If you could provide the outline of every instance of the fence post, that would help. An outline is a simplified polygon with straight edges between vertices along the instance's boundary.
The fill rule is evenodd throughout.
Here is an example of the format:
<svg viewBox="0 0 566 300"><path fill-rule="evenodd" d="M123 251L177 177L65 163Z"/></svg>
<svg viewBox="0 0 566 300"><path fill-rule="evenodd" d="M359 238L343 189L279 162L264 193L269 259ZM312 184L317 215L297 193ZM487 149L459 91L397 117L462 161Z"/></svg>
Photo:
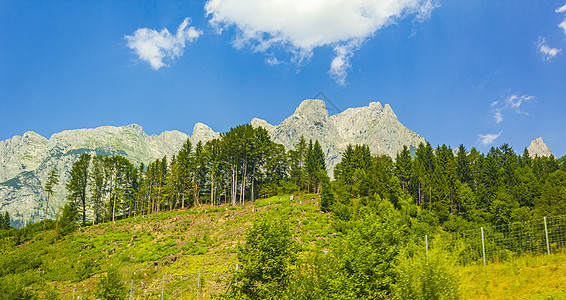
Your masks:
<svg viewBox="0 0 566 300"><path fill-rule="evenodd" d="M164 284L165 274L163 275L162 284L162 292L161 299L163 300L164 298Z"/></svg>
<svg viewBox="0 0 566 300"><path fill-rule="evenodd" d="M483 227L481 227L481 231L482 245L482 249L483 259L484 267L486 266L485 249L484 236L484 232Z"/></svg>
<svg viewBox="0 0 566 300"><path fill-rule="evenodd" d="M199 268L199 273L197 281L197 300L199 299L200 282L201 271Z"/></svg>
<svg viewBox="0 0 566 300"><path fill-rule="evenodd" d="M544 217L545 234L546 239L547 253L549 255L550 255L549 242L547 226L546 217Z"/></svg>
<svg viewBox="0 0 566 300"><path fill-rule="evenodd" d="M428 259L428 235L425 235L425 242L426 256L427 261Z"/></svg>
<svg viewBox="0 0 566 300"><path fill-rule="evenodd" d="M132 278L131 285L130 294L130 298L129 299L131 300L132 299L133 287L133 280Z"/></svg>
<svg viewBox="0 0 566 300"><path fill-rule="evenodd" d="M74 287L73 292L72 299L75 299L75 289Z"/></svg>

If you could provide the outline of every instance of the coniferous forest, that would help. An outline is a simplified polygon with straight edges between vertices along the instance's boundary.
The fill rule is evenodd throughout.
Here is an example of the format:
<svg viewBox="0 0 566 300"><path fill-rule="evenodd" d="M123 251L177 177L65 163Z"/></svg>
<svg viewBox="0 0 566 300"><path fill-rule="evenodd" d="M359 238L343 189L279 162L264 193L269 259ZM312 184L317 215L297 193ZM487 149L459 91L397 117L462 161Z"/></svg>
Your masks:
<svg viewBox="0 0 566 300"><path fill-rule="evenodd" d="M334 170L333 181L328 177L323 151L317 141L307 141L303 138L287 153L283 146L271 141L266 130L242 124L210 142L193 145L188 139L176 156L159 159L147 165L135 166L122 156L90 156L85 154L73 165L70 182L66 184L67 200L78 209L83 226L87 221L95 223L174 209L182 209L205 204L218 205L222 203L237 205L247 201L300 191L323 193L322 210L341 210L350 206L352 199L372 200L387 199L398 209L405 207L425 214L447 230L454 230L481 225L498 225L527 220L535 216L551 216L564 214L566 210L563 187L566 182L566 158L542 157L531 158L526 148L520 156L507 144L491 148L485 156L474 148L468 151L463 145L454 150L444 145L434 148L429 144L420 144L413 155L406 146L394 159L384 155L372 155L367 145L349 145L342 155L341 161Z"/></svg>
<svg viewBox="0 0 566 300"><path fill-rule="evenodd" d="M243 124L208 142L193 145L188 139L176 156L159 159L147 165L135 166L122 156L91 156L84 153L71 169L70 179L66 184L66 203L58 219L30 225L22 229L10 228L7 212L0 221L3 257L0 261L0 277L21 276L46 264L38 256L30 260L26 254L15 255L17 246L35 239L42 231L55 229L58 239L69 239L78 228L172 211L183 211L200 207L236 207L278 195L317 194L317 214L331 221L321 237L325 240L312 246L301 243L288 215L256 218L241 244L235 247L239 267L224 278L223 285L226 289L213 297L231 299L456 299L462 298L455 266L470 261L465 245L444 237L463 231L566 214L566 157L531 157L526 149L520 155L507 144L491 148L487 154L460 146L456 150L444 145L434 148L429 144L420 144L413 153L406 147L394 158L372 154L366 145L348 145L330 178L325 162L324 153L318 141L307 141L303 138L289 151L272 141L265 129ZM96 296L103 299L120 299L127 293L117 271L107 269ZM437 246L425 260L421 252L424 235L430 236ZM12 299L38 296L22 285ZM0 292L7 295L8 286L2 285ZM92 269L82 277L87 278L96 272ZM108 297L114 292L119 293L117 298Z"/></svg>

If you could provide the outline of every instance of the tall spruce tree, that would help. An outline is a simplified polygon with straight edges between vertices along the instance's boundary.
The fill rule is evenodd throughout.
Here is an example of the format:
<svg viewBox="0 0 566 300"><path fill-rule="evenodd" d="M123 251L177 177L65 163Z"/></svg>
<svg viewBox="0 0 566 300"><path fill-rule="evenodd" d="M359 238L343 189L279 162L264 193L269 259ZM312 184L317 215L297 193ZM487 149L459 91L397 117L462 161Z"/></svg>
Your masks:
<svg viewBox="0 0 566 300"><path fill-rule="evenodd" d="M45 191L47 195L46 205L44 219L44 229L47 216L49 204L49 200L50 196L54 193L53 188L59 183L58 176L58 172L56 168L54 167L49 173L47 181L45 185Z"/></svg>
<svg viewBox="0 0 566 300"><path fill-rule="evenodd" d="M89 154L84 153L80 155L79 159L73 164L70 173L70 179L66 185L67 193L67 199L71 201L75 204L79 211L82 215L82 223L84 227L86 223L87 190L88 180L88 169L91 158Z"/></svg>
<svg viewBox="0 0 566 300"><path fill-rule="evenodd" d="M409 185L411 174L412 158L408 146L404 145L402 150L397 154L395 164L395 173L400 180L402 184L402 189L405 190Z"/></svg>

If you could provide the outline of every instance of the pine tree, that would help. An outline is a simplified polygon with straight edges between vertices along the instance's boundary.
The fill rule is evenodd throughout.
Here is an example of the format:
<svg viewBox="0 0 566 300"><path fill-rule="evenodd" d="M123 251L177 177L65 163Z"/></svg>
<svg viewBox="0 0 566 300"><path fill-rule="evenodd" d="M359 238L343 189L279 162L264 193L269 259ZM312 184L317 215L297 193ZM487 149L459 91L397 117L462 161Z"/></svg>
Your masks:
<svg viewBox="0 0 566 300"><path fill-rule="evenodd" d="M60 236L64 236L69 234L73 232L76 228L76 222L79 218L79 213L77 209L77 205L73 202L67 202L63 209L63 214L61 218L57 227L57 231Z"/></svg>
<svg viewBox="0 0 566 300"><path fill-rule="evenodd" d="M46 221L49 204L49 200L50 196L54 193L53 189L55 185L59 184L58 176L58 172L56 168L54 167L49 173L47 181L45 185L45 191L47 194L46 206L45 210L44 223L44 230L45 228L45 223Z"/></svg>
<svg viewBox="0 0 566 300"><path fill-rule="evenodd" d="M11 225L10 216L8 212L7 211L3 213L5 214L0 213L0 229L10 229Z"/></svg>
<svg viewBox="0 0 566 300"><path fill-rule="evenodd" d="M86 223L86 214L87 196L88 174L88 170L90 159L90 155L85 153L81 155L77 161L73 165L70 172L70 177L69 181L66 186L67 192L67 198L75 203L77 207L79 207L82 214L82 221L83 227Z"/></svg>
<svg viewBox="0 0 566 300"><path fill-rule="evenodd" d="M465 148L463 144L461 144L458 149L457 151L456 158L456 172L458 176L459 181L463 183L471 183L472 177L470 166L469 158Z"/></svg>
<svg viewBox="0 0 566 300"><path fill-rule="evenodd" d="M305 173L305 163L307 148L307 144L305 138L301 135L299 142L295 145L293 150L290 150L288 154L289 158L289 169L291 180L298 186L302 189L304 189L305 179L304 181Z"/></svg>
<svg viewBox="0 0 566 300"><path fill-rule="evenodd" d="M403 190L405 190L409 185L410 180L411 176L412 158L409 150L406 145L404 145L402 151L397 154L395 162L395 173L400 180L401 181Z"/></svg>

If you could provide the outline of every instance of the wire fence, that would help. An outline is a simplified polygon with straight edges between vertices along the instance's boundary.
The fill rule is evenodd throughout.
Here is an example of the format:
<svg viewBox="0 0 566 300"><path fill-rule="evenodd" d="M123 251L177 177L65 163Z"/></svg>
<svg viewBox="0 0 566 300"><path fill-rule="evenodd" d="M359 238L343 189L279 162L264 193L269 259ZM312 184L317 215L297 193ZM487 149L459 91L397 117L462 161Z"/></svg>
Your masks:
<svg viewBox="0 0 566 300"><path fill-rule="evenodd" d="M566 215L560 216L546 217L525 222L519 222L490 227L481 227L477 229L464 231L455 233L450 237L452 244L461 243L464 248L460 255L461 261L464 263L483 261L484 264L489 262L506 260L512 257L519 255L530 254L534 255L555 253L566 246Z"/></svg>

